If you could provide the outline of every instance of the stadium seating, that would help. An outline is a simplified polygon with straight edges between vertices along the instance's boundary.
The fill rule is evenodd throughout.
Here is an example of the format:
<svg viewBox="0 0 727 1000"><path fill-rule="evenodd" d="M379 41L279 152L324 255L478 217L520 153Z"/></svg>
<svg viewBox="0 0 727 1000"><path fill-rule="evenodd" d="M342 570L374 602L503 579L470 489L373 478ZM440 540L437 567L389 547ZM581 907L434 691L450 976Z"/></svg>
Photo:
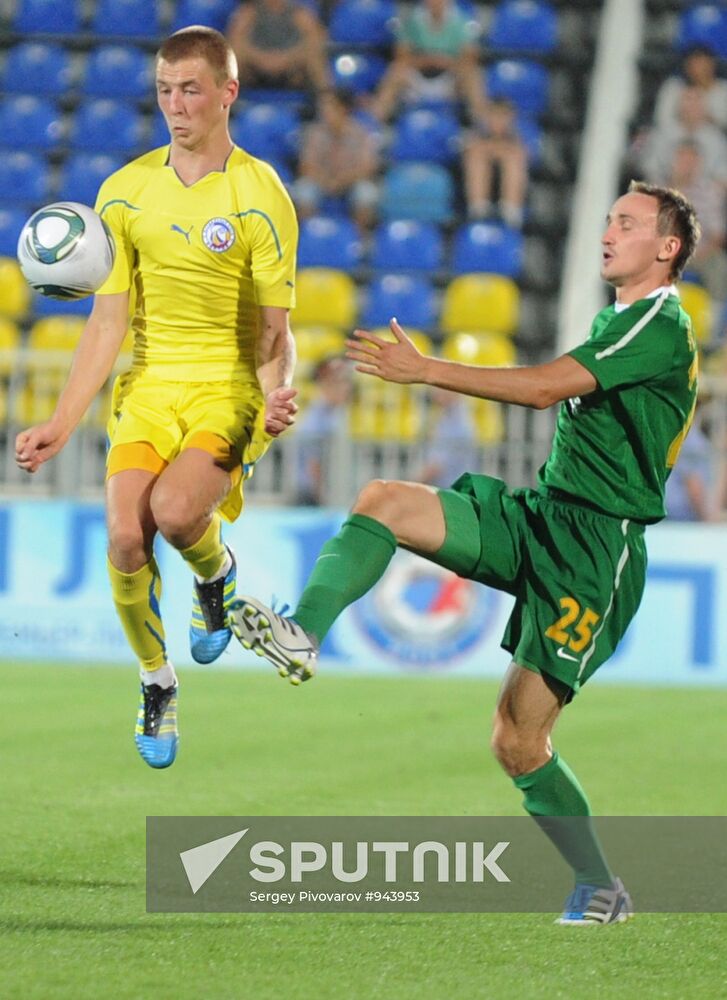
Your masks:
<svg viewBox="0 0 727 1000"><path fill-rule="evenodd" d="M711 48L723 59L727 58L727 11L724 4L713 3L697 3L685 10L682 14L678 23L676 41L677 46L681 51L695 45L706 45Z"/></svg>
<svg viewBox="0 0 727 1000"><path fill-rule="evenodd" d="M0 107L0 135L3 145L11 149L40 150L50 150L59 146L62 136L62 117L57 107L45 98L29 95L6 97Z"/></svg>
<svg viewBox="0 0 727 1000"><path fill-rule="evenodd" d="M454 207L454 190L452 178L449 173L443 166L429 163L394 164L387 171L384 179L380 211L383 220L406 219L424 222L446 223L452 218Z"/></svg>
<svg viewBox="0 0 727 1000"><path fill-rule="evenodd" d="M63 47L55 44L45 44L26 42L12 47L8 52L0 83L0 88L4 93L27 94L41 96L60 96L67 92L72 83L73 73L69 54Z"/></svg>
<svg viewBox="0 0 727 1000"><path fill-rule="evenodd" d="M48 419L52 413L59 393L66 379L71 357L84 326L84 319L54 317L38 320L31 328L28 338L28 347L31 351L28 380L20 401L20 411L18 415L23 422L32 423Z"/></svg>
<svg viewBox="0 0 727 1000"><path fill-rule="evenodd" d="M441 232L434 224L403 220L395 220L378 226L374 234L373 247L370 264L375 271L436 271L442 266L443 254L443 242Z"/></svg>
<svg viewBox="0 0 727 1000"><path fill-rule="evenodd" d="M296 281L296 306L292 313L292 322L294 330L297 326L317 326L330 327L346 331L350 330L355 323L358 310L356 285L350 275L342 271L326 268L310 268L299 270Z"/></svg>
<svg viewBox="0 0 727 1000"><path fill-rule="evenodd" d="M304 327L295 323L294 330L297 354L296 375L296 385L299 390L298 405L307 403L314 394L315 388L311 379L317 365L325 359L334 356L342 356L345 350L345 335L343 331L328 327Z"/></svg>
<svg viewBox="0 0 727 1000"><path fill-rule="evenodd" d="M241 110L231 122L231 134L234 141L252 155L267 160L284 160L297 154L299 141L300 121L297 113L287 106L272 104L250 104Z"/></svg>
<svg viewBox="0 0 727 1000"><path fill-rule="evenodd" d="M425 277L398 273L381 275L374 280L368 288L363 316L363 324L367 327L387 326L392 317L396 317L402 326L424 329L428 329L434 326L436 318L434 291Z"/></svg>
<svg viewBox="0 0 727 1000"><path fill-rule="evenodd" d="M305 220L301 223L298 248L298 266L302 268L313 267L329 267L347 270L354 268L360 263L362 252L360 234L355 224L347 218L334 218L317 216Z"/></svg>
<svg viewBox="0 0 727 1000"><path fill-rule="evenodd" d="M528 115L537 116L545 112L549 101L549 75L547 69L538 63L524 60L501 60L488 67L485 73L486 91L492 99L505 99L511 101L520 112Z"/></svg>
<svg viewBox="0 0 727 1000"><path fill-rule="evenodd" d="M355 46L366 46L384 48L394 41L393 26L397 15L396 4L390 0L341 0L333 6L329 27L329 37L331 42L338 45Z"/></svg>
<svg viewBox="0 0 727 1000"><path fill-rule="evenodd" d="M184 27L199 24L212 27L224 33L231 14L237 6L236 0L180 0L177 4L171 27L172 32L179 30Z"/></svg>
<svg viewBox="0 0 727 1000"><path fill-rule="evenodd" d="M15 255L19 235L26 219L26 213L18 208L12 207L4 208L0 206L0 257L11 257Z"/></svg>
<svg viewBox="0 0 727 1000"><path fill-rule="evenodd" d="M72 130L74 147L78 150L97 151L102 153L125 151L131 155L139 149L142 141L144 127L142 117L134 108L122 102L109 99L97 99L82 104L77 110Z"/></svg>
<svg viewBox="0 0 727 1000"><path fill-rule="evenodd" d="M448 335L443 342L441 354L444 359L470 364L485 366L513 366L516 361L516 351L515 346L511 338L502 334L490 333L483 333L461 332Z"/></svg>
<svg viewBox="0 0 727 1000"><path fill-rule="evenodd" d="M439 111L423 108L418 108L404 113L396 123L393 142L388 151L389 159L395 162L425 162L449 164L459 155L460 126L453 115L444 108Z"/></svg>
<svg viewBox="0 0 727 1000"><path fill-rule="evenodd" d="M511 279L501 275L479 273L462 275L453 279L444 291L440 323L442 330L446 333L457 333L462 331L479 332L485 331L509 336L516 331L519 318L520 296L518 288Z"/></svg>
<svg viewBox="0 0 727 1000"><path fill-rule="evenodd" d="M496 50L519 50L543 54L552 52L557 45L558 27L557 14L550 4L539 0L503 0L495 9L494 16L486 40L489 47Z"/></svg>
<svg viewBox="0 0 727 1000"><path fill-rule="evenodd" d="M93 303L93 296L75 300L59 300L43 296L39 294L33 297L32 309L33 315L37 318L47 318L86 317L90 314Z"/></svg>
<svg viewBox="0 0 727 1000"><path fill-rule="evenodd" d="M711 338L714 318L712 300L706 289L697 283L683 280L679 285L679 290L682 306L691 318L693 328L697 341L701 344L708 344Z"/></svg>
<svg viewBox="0 0 727 1000"><path fill-rule="evenodd" d="M153 83L152 58L135 46L103 45L91 52L87 61L83 88L83 93L92 97L125 98L140 99L148 97Z"/></svg>
<svg viewBox="0 0 727 1000"><path fill-rule="evenodd" d="M159 0L97 0L95 11L91 25L92 31L99 35L116 36L124 36L157 40L162 31Z"/></svg>
<svg viewBox="0 0 727 1000"><path fill-rule="evenodd" d="M335 84L339 88L349 90L355 94L370 93L375 90L384 74L387 66L386 60L380 55L358 52L347 52L336 55L330 62L331 73Z"/></svg>
<svg viewBox="0 0 727 1000"><path fill-rule="evenodd" d="M28 312L31 296L31 291L25 279L15 258L5 257L0 259L0 315L14 320L23 320Z"/></svg>
<svg viewBox="0 0 727 1000"><path fill-rule="evenodd" d="M42 155L22 151L12 152L0 150L0 203L13 207L24 206L26 216L30 209L41 206L47 198L50 190L50 173L47 163Z"/></svg>
<svg viewBox="0 0 727 1000"><path fill-rule="evenodd" d="M81 31L82 21L83 0L18 0L12 25L14 31L23 34L45 33L50 34L75 34Z"/></svg>
<svg viewBox="0 0 727 1000"><path fill-rule="evenodd" d="M518 277L522 271L523 259L523 238L521 232L501 224L484 222L474 222L461 227L455 232L452 256L452 271L456 274L475 272L486 272L505 275L512 278Z"/></svg>
<svg viewBox="0 0 727 1000"><path fill-rule="evenodd" d="M21 335L18 326L8 318L0 318L0 423L5 425L8 419L8 392L10 379L17 366L16 361L16 353L21 343Z"/></svg>
<svg viewBox="0 0 727 1000"><path fill-rule="evenodd" d="M64 165L60 176L58 188L58 197L63 200L70 200L77 201L90 205L94 204L100 186L107 177L121 167L123 161L119 158L108 156L103 154L91 155L81 153L73 155Z"/></svg>

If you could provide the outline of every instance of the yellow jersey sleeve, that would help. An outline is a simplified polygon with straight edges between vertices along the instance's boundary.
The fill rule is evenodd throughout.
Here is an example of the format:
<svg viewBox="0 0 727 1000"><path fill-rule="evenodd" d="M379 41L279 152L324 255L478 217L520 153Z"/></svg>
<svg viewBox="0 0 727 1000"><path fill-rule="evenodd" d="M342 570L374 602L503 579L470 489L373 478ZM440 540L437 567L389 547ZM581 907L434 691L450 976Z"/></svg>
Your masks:
<svg viewBox="0 0 727 1000"><path fill-rule="evenodd" d="M103 218L110 230L114 239L116 250L114 264L109 277L95 294L114 294L131 289L134 252L129 236L126 221L130 206L123 197L116 197L115 174L102 184L96 200L95 211Z"/></svg>
<svg viewBox="0 0 727 1000"><path fill-rule="evenodd" d="M256 202L260 207L250 208L245 215L250 242L252 275L256 301L259 306L278 306L291 309L295 304L295 271L298 231L297 221L291 200L275 172L264 163L260 163L260 185Z"/></svg>

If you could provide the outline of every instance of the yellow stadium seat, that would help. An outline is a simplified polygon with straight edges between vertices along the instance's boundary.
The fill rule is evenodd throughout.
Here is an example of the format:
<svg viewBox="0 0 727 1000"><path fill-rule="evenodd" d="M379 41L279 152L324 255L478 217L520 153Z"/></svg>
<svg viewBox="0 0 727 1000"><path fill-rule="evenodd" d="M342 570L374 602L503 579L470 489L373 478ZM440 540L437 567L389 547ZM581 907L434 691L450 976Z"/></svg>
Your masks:
<svg viewBox="0 0 727 1000"><path fill-rule="evenodd" d="M710 341L712 332L713 316L712 300L706 289L695 283L685 281L680 283L679 290L682 306L691 319L694 333L698 342L704 344Z"/></svg>
<svg viewBox="0 0 727 1000"><path fill-rule="evenodd" d="M296 345L298 361L300 365L312 367L330 356L343 354L345 349L345 336L342 331L328 327L299 327L295 326L293 330Z"/></svg>
<svg viewBox="0 0 727 1000"><path fill-rule="evenodd" d="M516 351L513 341L504 335L500 334L459 332L451 334L445 338L442 348L442 357L448 360L471 364L486 366L513 366L516 361Z"/></svg>
<svg viewBox="0 0 727 1000"><path fill-rule="evenodd" d="M15 259L0 257L0 314L15 319L23 319L27 314L30 305L31 291Z"/></svg>
<svg viewBox="0 0 727 1000"><path fill-rule="evenodd" d="M55 316L38 320L31 328L28 339L28 347L30 351L28 379L21 401L20 417L24 423L37 423L48 419L52 414L56 401L68 375L71 358L85 324L85 318L69 316Z"/></svg>
<svg viewBox="0 0 727 1000"><path fill-rule="evenodd" d="M17 365L17 352L20 346L21 335L18 327L10 319L0 318L0 421L6 422L8 415L8 391L10 378Z"/></svg>
<svg viewBox="0 0 727 1000"><path fill-rule="evenodd" d="M298 272L296 283L296 296L297 304L292 313L291 322L293 328L308 326L325 326L337 328L349 332L355 324L358 308L356 287L352 278L346 272L325 268L308 268Z"/></svg>
<svg viewBox="0 0 727 1000"><path fill-rule="evenodd" d="M499 275L483 273L460 275L453 279L444 291L441 316L441 327L444 332L473 331L511 334L515 332L519 321L520 293L516 285L510 278Z"/></svg>

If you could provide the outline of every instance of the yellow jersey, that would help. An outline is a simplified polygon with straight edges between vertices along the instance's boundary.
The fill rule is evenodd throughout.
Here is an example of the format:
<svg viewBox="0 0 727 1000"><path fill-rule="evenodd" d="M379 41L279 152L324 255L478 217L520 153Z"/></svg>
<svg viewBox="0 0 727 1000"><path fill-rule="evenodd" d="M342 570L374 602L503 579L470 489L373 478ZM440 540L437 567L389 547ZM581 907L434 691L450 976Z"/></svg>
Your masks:
<svg viewBox="0 0 727 1000"><path fill-rule="evenodd" d="M134 304L131 322L134 335L133 366L163 379L197 382L231 380L255 384L255 344L259 323L259 306L293 307L295 303L295 263L298 229L292 202L273 168L234 146L223 171L214 171L187 187L168 163L169 145L147 153L118 170L101 185L95 208L110 228L116 242L116 257L112 273L96 294L111 294L129 290Z"/></svg>

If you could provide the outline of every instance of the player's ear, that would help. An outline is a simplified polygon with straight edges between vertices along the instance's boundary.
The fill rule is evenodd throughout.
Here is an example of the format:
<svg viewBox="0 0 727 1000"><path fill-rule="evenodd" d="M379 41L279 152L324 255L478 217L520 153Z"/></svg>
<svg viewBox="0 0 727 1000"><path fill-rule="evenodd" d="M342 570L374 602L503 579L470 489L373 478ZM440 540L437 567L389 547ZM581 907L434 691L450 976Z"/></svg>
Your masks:
<svg viewBox="0 0 727 1000"><path fill-rule="evenodd" d="M681 247L681 241L677 236L671 235L665 239L661 250L657 256L658 262L667 262L673 260L678 253Z"/></svg>

